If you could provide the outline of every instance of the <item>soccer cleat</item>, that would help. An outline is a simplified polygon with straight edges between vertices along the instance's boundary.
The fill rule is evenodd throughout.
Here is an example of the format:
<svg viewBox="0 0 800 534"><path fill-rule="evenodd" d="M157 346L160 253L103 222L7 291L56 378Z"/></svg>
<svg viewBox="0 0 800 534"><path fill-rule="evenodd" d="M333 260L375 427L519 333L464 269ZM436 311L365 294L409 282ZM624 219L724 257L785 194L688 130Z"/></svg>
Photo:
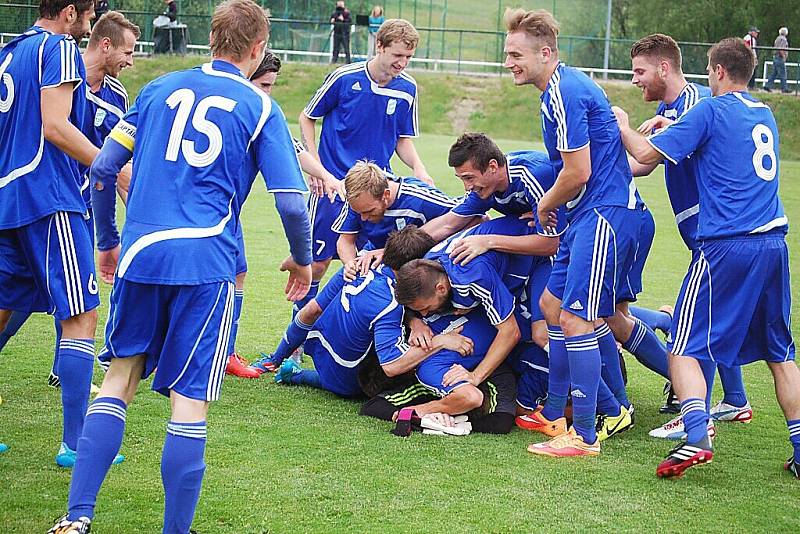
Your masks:
<svg viewBox="0 0 800 534"><path fill-rule="evenodd" d="M262 352L260 358L250 363L248 367L256 371L260 375L266 372L275 372L281 364L276 363L271 354L267 354Z"/></svg>
<svg viewBox="0 0 800 534"><path fill-rule="evenodd" d="M664 386L663 395L666 397L665 402L659 409L659 413L670 414L680 414L680 402L675 394L670 381L667 381Z"/></svg>
<svg viewBox="0 0 800 534"><path fill-rule="evenodd" d="M673 448L665 459L657 467L656 473L659 478L680 478L688 468L712 462L713 456L713 450L710 439L707 437L699 442L692 444L684 442Z"/></svg>
<svg viewBox="0 0 800 534"><path fill-rule="evenodd" d="M65 514L57 520L51 529L47 531L47 534L89 534L91 531L91 520L87 517L84 516L74 521L67 520L67 514Z"/></svg>
<svg viewBox="0 0 800 534"><path fill-rule="evenodd" d="M9 449L8 445L4 444L5 443L0 443L0 454L4 453L5 452Z"/></svg>
<svg viewBox="0 0 800 534"><path fill-rule="evenodd" d="M290 379L292 375L302 372L302 368L293 360L287 358L281 365L277 371L274 378L275 382L279 384L283 383L286 384L290 384Z"/></svg>
<svg viewBox="0 0 800 534"><path fill-rule="evenodd" d="M788 471L796 478L800 479L800 462L798 462L794 459L794 455L788 459L784 465L784 469Z"/></svg>
<svg viewBox="0 0 800 534"><path fill-rule="evenodd" d="M715 421L726 422L736 422L749 423L753 417L753 412L749 402L742 407L737 407L721 401L710 410L710 417Z"/></svg>
<svg viewBox="0 0 800 534"><path fill-rule="evenodd" d="M76 451L71 449L62 441L58 454L55 457L56 464L60 467L68 468L72 468L76 462L77 456ZM125 459L123 455L117 454L112 463L112 465L116 465L122 463Z"/></svg>
<svg viewBox="0 0 800 534"><path fill-rule="evenodd" d="M530 444L527 448L528 452L535 454L556 457L589 456L598 456L600 453L600 441L596 440L593 444L587 444L581 436L577 434L574 428L570 428L567 432L546 442Z"/></svg>
<svg viewBox="0 0 800 534"><path fill-rule="evenodd" d="M650 436L655 438L675 440L684 440L687 438L681 414L661 426L654 429L649 432ZM709 438L714 439L716 436L716 431L713 419L710 418L707 426Z"/></svg>
<svg viewBox="0 0 800 534"><path fill-rule="evenodd" d="M515 417L515 422L517 426L523 429L542 433L551 437L555 437L567 433L566 418L562 417L552 421L544 417L541 413L542 408L538 407L533 413Z"/></svg>
<svg viewBox="0 0 800 534"><path fill-rule="evenodd" d="M228 360L225 371L226 374L244 378L259 378L261 374L253 368L248 366L248 363L237 353L235 352L230 354Z"/></svg>
<svg viewBox="0 0 800 534"><path fill-rule="evenodd" d="M616 416L610 416L603 414L597 415L596 426L597 437L600 442L610 437L630 429L634 427L633 410L633 404L628 408L621 406L620 414Z"/></svg>
<svg viewBox="0 0 800 534"><path fill-rule="evenodd" d="M50 387L55 388L59 388L60 386L60 377L51 371L48 378L47 385Z"/></svg>

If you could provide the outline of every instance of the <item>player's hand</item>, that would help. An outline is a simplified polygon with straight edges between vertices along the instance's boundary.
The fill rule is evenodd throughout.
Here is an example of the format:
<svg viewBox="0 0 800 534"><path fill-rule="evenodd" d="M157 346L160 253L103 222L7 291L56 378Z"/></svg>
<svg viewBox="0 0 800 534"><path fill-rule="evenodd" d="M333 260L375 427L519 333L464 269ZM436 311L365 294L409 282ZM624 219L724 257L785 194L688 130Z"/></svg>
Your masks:
<svg viewBox="0 0 800 534"><path fill-rule="evenodd" d="M343 269L343 278L345 282L351 282L355 280L358 275L360 271L360 266L361 258L357 257L352 260L344 264Z"/></svg>
<svg viewBox="0 0 800 534"><path fill-rule="evenodd" d="M626 129L630 127L628 114L621 108L617 106L612 106L612 111L614 114L620 129Z"/></svg>
<svg viewBox="0 0 800 534"><path fill-rule="evenodd" d="M661 116L655 116L645 121L638 127L637 131L644 135L649 135L655 131L662 129L667 126L673 123L674 121L665 117Z"/></svg>
<svg viewBox="0 0 800 534"><path fill-rule="evenodd" d="M117 246L111 249L103 251L98 251L98 269L101 280L107 284L113 284L121 248L119 244Z"/></svg>
<svg viewBox="0 0 800 534"><path fill-rule="evenodd" d="M312 279L312 274L311 265L302 266L295 262L296 261L290 256L282 262L279 270L290 274L285 289L285 293L289 301L297 301L305 297L309 290Z"/></svg>
<svg viewBox="0 0 800 534"><path fill-rule="evenodd" d="M132 175L132 166L130 163L126 163L120 171L117 176L117 190L123 199L126 204L127 202L127 195L130 187L130 183Z"/></svg>
<svg viewBox="0 0 800 534"><path fill-rule="evenodd" d="M385 250L381 248L365 252L359 257L360 261L359 264L359 275L365 276L371 268L372 269L376 268L381 264Z"/></svg>
<svg viewBox="0 0 800 534"><path fill-rule="evenodd" d="M308 174L307 176L307 180L310 192L317 197L322 197L325 193L325 189L324 182L321 178Z"/></svg>
<svg viewBox="0 0 800 534"><path fill-rule="evenodd" d="M429 185L435 187L434 179L428 174L425 168L414 171L414 176Z"/></svg>
<svg viewBox="0 0 800 534"><path fill-rule="evenodd" d="M337 180L332 174L328 174L322 181L323 192L332 204L335 200L337 195L343 200L345 200L345 188L343 180Z"/></svg>
<svg viewBox="0 0 800 534"><path fill-rule="evenodd" d="M427 350L432 348L433 338L434 336L429 326L422 320L416 317L412 317L409 322L410 333L409 336L409 345L418 347Z"/></svg>
<svg viewBox="0 0 800 534"><path fill-rule="evenodd" d="M442 383L445 387L462 382L467 382L476 386L480 384L473 373L467 370L459 364L453 364L449 370L444 374Z"/></svg>
<svg viewBox="0 0 800 534"><path fill-rule="evenodd" d="M454 264L460 264L465 265L477 257L491 249L491 235L472 235L464 238L459 241L450 253L450 257Z"/></svg>
<svg viewBox="0 0 800 534"><path fill-rule="evenodd" d="M524 213L520 215L519 214L519 219L522 220L528 220L527 225L530 227L535 227L536 225L536 216L532 211L530 212Z"/></svg>
<svg viewBox="0 0 800 534"><path fill-rule="evenodd" d="M539 222L543 228L555 229L557 225L557 214L555 210L548 209L540 203L537 207L537 215Z"/></svg>
<svg viewBox="0 0 800 534"><path fill-rule="evenodd" d="M463 356L471 355L474 349L474 344L471 339L460 334L463 328L464 327L460 327L447 334L440 334L434 337L433 344L443 349L447 349L452 351L457 352Z"/></svg>
<svg viewBox="0 0 800 534"><path fill-rule="evenodd" d="M454 417L450 415L445 413L438 412L436 413L429 413L424 415L424 417L429 419L434 422L442 426L447 427L456 427L456 422Z"/></svg>

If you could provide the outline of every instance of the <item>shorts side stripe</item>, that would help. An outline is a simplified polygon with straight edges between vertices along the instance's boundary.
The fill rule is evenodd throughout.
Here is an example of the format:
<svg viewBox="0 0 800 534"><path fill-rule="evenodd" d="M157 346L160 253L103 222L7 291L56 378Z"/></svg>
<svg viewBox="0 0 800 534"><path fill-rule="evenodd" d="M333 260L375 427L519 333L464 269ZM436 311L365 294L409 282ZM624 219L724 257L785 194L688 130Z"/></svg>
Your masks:
<svg viewBox="0 0 800 534"><path fill-rule="evenodd" d="M67 252L67 256L73 264L73 277L72 281L76 297L77 307L77 313L83 313L85 309L83 294L81 283L82 278L77 257L77 252L71 226L69 217L66 212L60 212L59 214L62 218L67 237L67 242L69 246Z"/></svg>
<svg viewBox="0 0 800 534"><path fill-rule="evenodd" d="M227 351L231 331L232 323L233 308L235 285L232 283L227 283L227 291L225 303L225 307L221 321L215 354L213 359L211 372L207 392L207 398L209 401L214 400L218 400L228 356Z"/></svg>
<svg viewBox="0 0 800 534"><path fill-rule="evenodd" d="M73 276L71 261L67 256L68 246L66 233L63 227L63 222L61 216L61 212L57 212L54 216L56 224L56 231L59 243L59 251L61 256L64 275L64 286L69 305L70 317L77 315L77 298L74 292L74 288L72 281Z"/></svg>
<svg viewBox="0 0 800 534"><path fill-rule="evenodd" d="M597 320L599 313L599 309L605 274L605 268L608 257L608 247L611 235L611 228L609 224L600 214L595 211L598 216L595 235L590 274L588 295L587 302L587 320Z"/></svg>
<svg viewBox="0 0 800 534"><path fill-rule="evenodd" d="M681 307L675 338L672 349L673 354L682 355L688 343L689 336L703 274L706 268L706 261L702 253L701 254L691 269L690 279L687 285L684 301Z"/></svg>

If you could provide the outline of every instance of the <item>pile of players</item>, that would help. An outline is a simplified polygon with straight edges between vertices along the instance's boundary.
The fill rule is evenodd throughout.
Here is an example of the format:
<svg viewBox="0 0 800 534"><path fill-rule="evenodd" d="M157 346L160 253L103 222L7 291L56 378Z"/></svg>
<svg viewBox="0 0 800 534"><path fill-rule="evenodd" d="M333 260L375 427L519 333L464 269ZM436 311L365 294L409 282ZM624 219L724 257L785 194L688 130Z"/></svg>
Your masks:
<svg viewBox="0 0 800 534"><path fill-rule="evenodd" d="M141 378L154 374L152 388L172 400L161 465L165 494L164 532L189 532L203 479L207 407L219 394L225 372L252 377L274 370L276 382L323 388L343 397L367 397L361 413L396 422L394 433L405 435L418 426L440 434L507 433L515 425L550 437L527 447L531 453L555 457L599 455L601 442L634 426L634 408L627 396L619 346L671 382L681 415L650 434L682 440L656 468L659 477L674 477L713 458L713 420L750 420L739 365L767 360L795 451L784 467L800 478L800 377L789 327L790 294L785 216L778 195L778 131L770 109L745 92L754 65L751 53L740 39L723 39L709 50L709 90L685 81L676 42L659 33L639 40L631 50L634 79L648 101L660 101L657 115L636 130L590 78L558 61L558 23L545 11L507 10L505 56L515 84L537 86L546 153L527 151L504 154L490 138L479 133L463 133L450 148L448 160L467 195L455 200L436 189L412 142L418 134L416 82L405 71L420 38L411 23L387 19L377 34L376 57L332 71L301 114L302 143L292 139L280 107L269 95L281 62L265 52L270 20L252 0L226 0L215 9L209 37L213 60L195 69L168 74L144 86L131 108L116 74L131 63L138 28L116 12L98 20L83 58L74 42L89 32L93 1L42 0L37 24L0 51L0 322L5 342L32 311L53 313L60 331L51 383L61 382L65 432L56 462L73 468L67 513L50 532L89 533L97 494L112 463L118 463L127 410ZM292 254L279 267L289 275L285 295L295 303L293 318L276 350L249 365L233 351L246 271L241 208L259 171L274 198ZM663 163L677 226L693 256L674 309L655 311L633 308L655 227L633 181ZM95 230L101 279L114 284L101 359L108 367L97 397L89 404L98 295L93 256ZM719 368L727 397L712 409L709 391ZM115 190L126 203L126 223L120 237L115 226ZM389 161L395 152L415 176L394 177ZM334 256L344 264L320 290L319 284ZM305 369L291 356L301 349L314 360L314 369ZM669 332L666 347L653 329ZM323 120L318 147L315 124Z"/></svg>

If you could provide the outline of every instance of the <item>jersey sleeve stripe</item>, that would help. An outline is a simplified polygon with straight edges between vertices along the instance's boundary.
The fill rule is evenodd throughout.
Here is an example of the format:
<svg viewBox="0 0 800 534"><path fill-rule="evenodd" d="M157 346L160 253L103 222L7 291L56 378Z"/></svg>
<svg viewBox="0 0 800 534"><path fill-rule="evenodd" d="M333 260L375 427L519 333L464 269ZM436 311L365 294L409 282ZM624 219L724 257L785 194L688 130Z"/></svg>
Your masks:
<svg viewBox="0 0 800 534"><path fill-rule="evenodd" d="M312 114L315 107L337 80L343 76L351 73L356 72L360 69L366 68L366 64L355 63L357 64L347 65L339 68L329 75L304 109L303 112L308 118L315 119L319 119L323 116L313 116Z"/></svg>

